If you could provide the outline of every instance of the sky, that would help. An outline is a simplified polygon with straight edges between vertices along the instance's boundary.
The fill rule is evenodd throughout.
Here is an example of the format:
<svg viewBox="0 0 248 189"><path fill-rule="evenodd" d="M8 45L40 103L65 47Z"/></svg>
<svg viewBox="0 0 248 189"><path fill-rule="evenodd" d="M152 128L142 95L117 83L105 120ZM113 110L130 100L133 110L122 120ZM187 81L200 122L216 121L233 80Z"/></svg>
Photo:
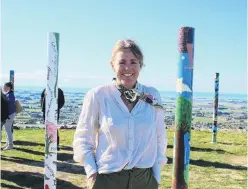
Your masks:
<svg viewBox="0 0 248 189"><path fill-rule="evenodd" d="M48 62L47 49L47 32L56 32L60 33L59 72L58 87L90 88L109 83L115 75L110 65L111 52L117 40L122 39L134 39L143 51L145 67L140 71L139 82L143 84L156 87L158 90L175 91L178 71L179 54L177 50L178 40L178 31L180 27L189 26L195 28L195 39L193 91L198 92L214 92L214 76L216 72L220 72L220 80L219 89L220 93L247 93L247 0L189 0L185 1L157 0L152 1L140 0L111 0L99 1L93 0L89 1L83 0L45 0L41 1L19 0L1 0L1 84L9 80L9 70L15 70L15 86L46 86L46 67Z"/></svg>

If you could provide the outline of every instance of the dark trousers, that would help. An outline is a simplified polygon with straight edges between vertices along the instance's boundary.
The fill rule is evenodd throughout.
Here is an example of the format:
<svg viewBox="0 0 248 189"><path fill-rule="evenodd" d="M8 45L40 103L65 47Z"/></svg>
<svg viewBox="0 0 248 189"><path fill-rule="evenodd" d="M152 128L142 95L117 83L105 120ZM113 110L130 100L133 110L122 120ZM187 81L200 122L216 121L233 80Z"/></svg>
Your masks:
<svg viewBox="0 0 248 189"><path fill-rule="evenodd" d="M155 178L152 173L152 168L146 168L142 169L136 168L134 168L130 170L121 170L123 171L107 174L98 174L96 178L96 180L92 189L158 189L158 184Z"/></svg>

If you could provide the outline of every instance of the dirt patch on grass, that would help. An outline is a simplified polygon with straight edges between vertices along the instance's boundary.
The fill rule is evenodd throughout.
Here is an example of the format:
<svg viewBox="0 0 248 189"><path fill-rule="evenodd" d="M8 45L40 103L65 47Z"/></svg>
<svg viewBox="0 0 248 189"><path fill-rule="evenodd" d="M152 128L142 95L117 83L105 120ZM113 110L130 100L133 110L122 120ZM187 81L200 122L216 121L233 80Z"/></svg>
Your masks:
<svg viewBox="0 0 248 189"><path fill-rule="evenodd" d="M234 180L238 182L238 180L244 180L246 179L245 176L244 176L238 171L225 171L225 173L222 172L222 173L213 174L212 177L216 179L215 180L219 181L220 182L224 179L228 178Z"/></svg>
<svg viewBox="0 0 248 189"><path fill-rule="evenodd" d="M38 167L22 164L11 163L2 161L1 171L1 175L2 179L3 180L11 185L10 183L14 183L18 186L25 188L44 188L43 183L44 185L44 167ZM57 169L60 171L57 171L57 188L63 188L67 189L69 188L82 189L86 189L86 177L84 171L83 171L76 166L78 165L69 164L65 166L65 162L62 167L59 163L63 163L62 162L58 162L58 164ZM69 167L70 171L67 171ZM77 170L72 170L75 168ZM80 173L81 170L81 175Z"/></svg>
<svg viewBox="0 0 248 189"><path fill-rule="evenodd" d="M239 165L246 166L247 168L247 156L232 156L228 158L228 162L229 160L231 164L232 163Z"/></svg>

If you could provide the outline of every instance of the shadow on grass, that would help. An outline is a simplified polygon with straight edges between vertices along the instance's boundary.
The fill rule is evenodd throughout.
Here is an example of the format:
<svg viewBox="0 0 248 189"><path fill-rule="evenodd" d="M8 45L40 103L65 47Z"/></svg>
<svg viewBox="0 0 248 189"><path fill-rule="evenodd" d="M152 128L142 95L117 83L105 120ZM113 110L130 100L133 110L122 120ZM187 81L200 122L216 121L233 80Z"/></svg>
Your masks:
<svg viewBox="0 0 248 189"><path fill-rule="evenodd" d="M190 160L190 164L203 167L210 167L212 166L216 168L228 169L237 170L247 170L247 167L241 166L237 166L225 163L216 162L212 162L203 160Z"/></svg>
<svg viewBox="0 0 248 189"><path fill-rule="evenodd" d="M245 145L245 144L233 142L233 143L219 142L215 143L217 144L228 145Z"/></svg>
<svg viewBox="0 0 248 189"><path fill-rule="evenodd" d="M9 188L14 189L23 189L21 187L9 185L10 184L1 183L1 188L5 187L6 188L11 189Z"/></svg>
<svg viewBox="0 0 248 189"><path fill-rule="evenodd" d="M60 161L66 161L70 162L73 161L73 154L63 153L58 153L57 155L57 159Z"/></svg>
<svg viewBox="0 0 248 189"><path fill-rule="evenodd" d="M68 173L75 174L84 174L85 176L85 171L83 166L76 165L72 163L62 162L57 162L57 171ZM15 163L27 165L37 167L44 167L44 161L39 161L22 158L16 157L7 157L2 155L1 158L1 160L13 162Z"/></svg>
<svg viewBox="0 0 248 189"><path fill-rule="evenodd" d="M43 189L44 187L44 174L31 172L22 172L16 171L14 172L3 170L1 172L1 179L6 181L13 182L22 187L28 188ZM71 183L70 182L59 179L57 179L57 187L55 188L62 189L66 189L70 188L75 189L82 189L81 187L74 185ZM5 186L11 188L15 188L19 189L19 187L11 186L5 184ZM2 187L4 187L4 184L2 184Z"/></svg>
<svg viewBox="0 0 248 189"><path fill-rule="evenodd" d="M42 161L31 160L23 158L15 157L9 157L2 155L1 156L1 160L8 161L16 163L21 164L32 166L39 167L44 167L44 162ZM4 167L4 164L3 165Z"/></svg>
<svg viewBox="0 0 248 189"><path fill-rule="evenodd" d="M247 167L243 166L235 166L230 164L217 162L214 162L202 160L192 160L191 158L190 163L190 165L194 165L202 167L214 167L219 169L220 168L224 169L241 170L247 170ZM167 156L168 160L167 164L171 164L173 163L173 159L169 157L168 158Z"/></svg>
<svg viewBox="0 0 248 189"><path fill-rule="evenodd" d="M73 154L65 153L61 153L59 150L57 153L57 160L61 161L65 161L72 162L73 160ZM19 151L21 152L25 152L31 154L42 156L46 155L45 154L44 152L36 151L28 149L16 147L14 147L14 149Z"/></svg>
<svg viewBox="0 0 248 189"><path fill-rule="evenodd" d="M60 145L60 149L63 150L69 151L73 151L73 148L69 146L66 146Z"/></svg>
<svg viewBox="0 0 248 189"><path fill-rule="evenodd" d="M30 153L31 154L44 156L44 152L36 151L35 151L28 149L16 147L14 145L14 150L18 150L22 152Z"/></svg>
<svg viewBox="0 0 248 189"><path fill-rule="evenodd" d="M41 146L45 147L45 144L44 143L32 142L28 141L24 141L16 140L18 141L14 141L14 145L27 146ZM59 146L62 150L73 151L73 148L69 146L65 146L61 145Z"/></svg>
<svg viewBox="0 0 248 189"><path fill-rule="evenodd" d="M167 164L172 164L173 162L173 158L167 157Z"/></svg>
<svg viewBox="0 0 248 189"><path fill-rule="evenodd" d="M45 144L43 143L34 142L26 141L22 141L16 140L18 141L14 141L14 145L29 146L45 146Z"/></svg>
<svg viewBox="0 0 248 189"><path fill-rule="evenodd" d="M21 152L24 152L36 155L44 156L45 154L45 152L36 151L29 149L22 148L16 147L14 147L14 150L17 150ZM64 153L60 153L60 151L57 152L58 156L58 160L62 161L71 160L73 159L73 155L72 154Z"/></svg>
<svg viewBox="0 0 248 189"><path fill-rule="evenodd" d="M190 147L190 151L194 151L205 152L216 152L220 154L229 153L229 154L233 154L233 153L225 151L226 150L216 149L217 150L209 148L204 148ZM168 145L167 148L172 148L173 150L173 145Z"/></svg>

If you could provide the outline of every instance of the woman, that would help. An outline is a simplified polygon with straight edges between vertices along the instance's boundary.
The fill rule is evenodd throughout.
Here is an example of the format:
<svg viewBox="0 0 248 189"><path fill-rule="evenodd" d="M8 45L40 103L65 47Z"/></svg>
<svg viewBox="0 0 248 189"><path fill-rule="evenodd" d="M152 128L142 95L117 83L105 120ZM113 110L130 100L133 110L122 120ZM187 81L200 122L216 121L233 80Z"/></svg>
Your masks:
<svg viewBox="0 0 248 189"><path fill-rule="evenodd" d="M13 83L11 82L6 82L3 89L6 94L6 96L8 99L8 111L9 119L7 119L4 125L6 137L7 139L7 144L4 148L3 146L3 150L8 150L13 149L13 139L12 126L14 121L15 115L15 100Z"/></svg>
<svg viewBox="0 0 248 189"><path fill-rule="evenodd" d="M142 85L137 81L140 71L143 66L143 55L137 44L131 40L119 40L116 44L113 50L112 55L111 65L116 75L116 77L111 84L94 88L86 94L83 105L82 110L74 137L73 147L74 149L74 160L83 164L86 172L89 186L94 189L157 189L160 182L160 168L167 160L165 153L167 145L167 139L164 120L164 111L161 105L162 104L159 92L155 88Z"/></svg>

